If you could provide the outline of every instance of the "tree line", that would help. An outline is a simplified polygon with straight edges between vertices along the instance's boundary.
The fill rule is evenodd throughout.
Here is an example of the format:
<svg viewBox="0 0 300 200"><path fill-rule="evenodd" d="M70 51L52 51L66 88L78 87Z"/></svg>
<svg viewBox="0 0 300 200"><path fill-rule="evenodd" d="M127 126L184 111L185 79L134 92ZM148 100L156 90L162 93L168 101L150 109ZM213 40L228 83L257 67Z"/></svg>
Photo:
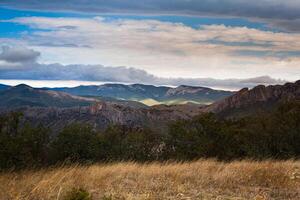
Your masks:
<svg viewBox="0 0 300 200"><path fill-rule="evenodd" d="M202 158L216 158L224 161L247 158L256 159L282 159L299 158L300 154L300 101L281 104L277 109L271 112L261 112L254 115L236 119L224 119L210 113L200 115L190 120L180 120L170 124L167 133L157 133L148 128L130 127L119 125L111 125L104 131L95 130L87 124L72 124L67 126L58 133L52 135L50 130L42 126L33 126L23 117L22 113L14 112L0 116L0 169L51 165L62 162L97 162L120 161L140 161L191 160Z"/></svg>

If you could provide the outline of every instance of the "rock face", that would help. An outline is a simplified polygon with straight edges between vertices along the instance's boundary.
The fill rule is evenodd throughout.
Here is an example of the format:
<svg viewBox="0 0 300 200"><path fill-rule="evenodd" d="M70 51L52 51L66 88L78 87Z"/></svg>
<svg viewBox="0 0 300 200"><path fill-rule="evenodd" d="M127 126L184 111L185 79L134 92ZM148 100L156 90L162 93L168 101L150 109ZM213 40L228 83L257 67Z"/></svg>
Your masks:
<svg viewBox="0 0 300 200"><path fill-rule="evenodd" d="M226 112L232 110L248 110L253 108L264 107L266 108L271 107L275 104L285 101L300 100L300 80L294 83L287 83L284 85L275 85L265 86L261 85L257 86L250 90L247 88L242 89L235 94L222 100L218 101L211 105L206 107L204 110L206 112L216 112L214 113Z"/></svg>
<svg viewBox="0 0 300 200"><path fill-rule="evenodd" d="M219 100L235 93L232 92L219 90L214 90L210 88L202 87L195 87L182 85L175 88L170 88L166 93L164 96L164 98L168 99L169 98L184 98L193 100L197 100L197 98L205 100L209 102L210 100L211 102L214 101Z"/></svg>
<svg viewBox="0 0 300 200"><path fill-rule="evenodd" d="M201 110L201 106L193 104L173 106L168 106L164 105L152 107L140 108L135 108L109 102L99 102L90 106L66 108L48 107L23 107L13 110L24 113L25 118L36 125L41 124L54 130L59 130L65 126L72 123L86 123L91 125L96 129L100 130L105 128L109 125L114 124L124 125L134 127L148 127L157 131L161 131L166 129L168 123L180 119L188 119L198 114ZM9 112L9 109L2 109L2 112Z"/></svg>

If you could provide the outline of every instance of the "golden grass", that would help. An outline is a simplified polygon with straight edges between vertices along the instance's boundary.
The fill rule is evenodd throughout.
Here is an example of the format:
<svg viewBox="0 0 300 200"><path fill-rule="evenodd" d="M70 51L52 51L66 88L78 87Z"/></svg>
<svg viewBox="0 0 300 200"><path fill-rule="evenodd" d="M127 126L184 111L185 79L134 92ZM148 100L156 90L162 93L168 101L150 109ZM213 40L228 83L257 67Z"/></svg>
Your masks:
<svg viewBox="0 0 300 200"><path fill-rule="evenodd" d="M103 197L111 197L111 199L204 199L233 199L237 200L242 199L276 199L280 200L289 199L300 199L300 161L264 161L260 162L250 161L236 161L228 163L219 162L212 160L199 160L199 161L183 163L159 163L139 164L130 162L126 162L113 164L100 164L88 166L73 165L39 170L27 170L19 172L8 172L0 174L0 200L13 199L26 199L35 200L62 199L65 194L73 188L83 188L89 192L94 199L106 199Z"/></svg>

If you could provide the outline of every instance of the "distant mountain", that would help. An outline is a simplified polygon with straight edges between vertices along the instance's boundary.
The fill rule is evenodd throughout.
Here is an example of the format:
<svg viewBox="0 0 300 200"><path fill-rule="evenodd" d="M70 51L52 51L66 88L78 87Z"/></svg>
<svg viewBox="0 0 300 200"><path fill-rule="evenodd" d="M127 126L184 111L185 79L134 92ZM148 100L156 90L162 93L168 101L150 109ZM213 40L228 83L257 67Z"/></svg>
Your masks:
<svg viewBox="0 0 300 200"><path fill-rule="evenodd" d="M5 90L11 87L11 86L6 85L2 84L0 84L0 91Z"/></svg>
<svg viewBox="0 0 300 200"><path fill-rule="evenodd" d="M166 104L181 104L190 102L194 103L203 104L209 104L213 102L224 98L229 96L234 93L229 91L215 90L204 87L181 86L174 88L162 86L159 87L151 85L135 84L131 85L115 84L106 84L98 86L80 86L72 88L53 88L49 90L60 91L65 92L73 95L84 96L95 96L115 98L117 99L138 101L143 103L147 105Z"/></svg>
<svg viewBox="0 0 300 200"><path fill-rule="evenodd" d="M97 102L97 100L89 98L80 97L61 92L51 91L36 89L26 85L22 84L20 85L3 90L0 93L0 107L12 108L24 106L50 107L54 106L55 107L64 107L83 106L87 106L93 103Z"/></svg>
<svg viewBox="0 0 300 200"><path fill-rule="evenodd" d="M111 124L118 124L130 126L144 126L149 127L157 131L165 130L169 122L181 119L188 119L199 114L202 106L197 104L171 105L159 105L150 107L138 102L118 100L108 97L98 97L92 98L75 96L67 93L42 89L36 89L23 84L13 87L12 87L0 92L0 113L4 113L12 111L20 111L24 113L25 118L35 124L42 124L55 130L60 129L66 125L74 122L91 124L95 128L101 129L106 127ZM152 93L154 96L155 92Z"/></svg>
<svg viewBox="0 0 300 200"><path fill-rule="evenodd" d="M300 100L300 80L294 83L287 83L283 85L275 85L265 86L261 85L257 86L250 90L247 88L242 89L235 94L222 100L216 102L211 105L206 107L203 111L208 112L213 112L229 116L236 116L248 114L255 112L259 110L267 110L271 109L275 106L282 102Z"/></svg>

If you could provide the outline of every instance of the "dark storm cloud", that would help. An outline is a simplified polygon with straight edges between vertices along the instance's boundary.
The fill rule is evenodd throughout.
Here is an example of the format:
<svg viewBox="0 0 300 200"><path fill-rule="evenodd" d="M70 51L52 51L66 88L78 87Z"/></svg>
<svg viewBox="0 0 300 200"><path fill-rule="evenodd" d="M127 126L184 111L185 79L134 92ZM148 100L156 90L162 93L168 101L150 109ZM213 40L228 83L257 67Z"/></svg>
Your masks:
<svg viewBox="0 0 300 200"><path fill-rule="evenodd" d="M0 60L2 60L11 63L17 63L21 62L22 63L31 62L35 62L36 60L40 55L40 53L36 51L25 48L11 48L7 46L3 46L0 55Z"/></svg>
<svg viewBox="0 0 300 200"><path fill-rule="evenodd" d="M90 0L89 1L83 0L42 0L1 0L0 5L18 8L59 11L72 11L102 13L124 13L147 14L155 14L194 15L204 15L237 17L241 17L255 19L261 19L266 21L273 25L278 25L291 30L298 31L299 29L297 25L300 18L300 1L296 0L142 0Z"/></svg>

